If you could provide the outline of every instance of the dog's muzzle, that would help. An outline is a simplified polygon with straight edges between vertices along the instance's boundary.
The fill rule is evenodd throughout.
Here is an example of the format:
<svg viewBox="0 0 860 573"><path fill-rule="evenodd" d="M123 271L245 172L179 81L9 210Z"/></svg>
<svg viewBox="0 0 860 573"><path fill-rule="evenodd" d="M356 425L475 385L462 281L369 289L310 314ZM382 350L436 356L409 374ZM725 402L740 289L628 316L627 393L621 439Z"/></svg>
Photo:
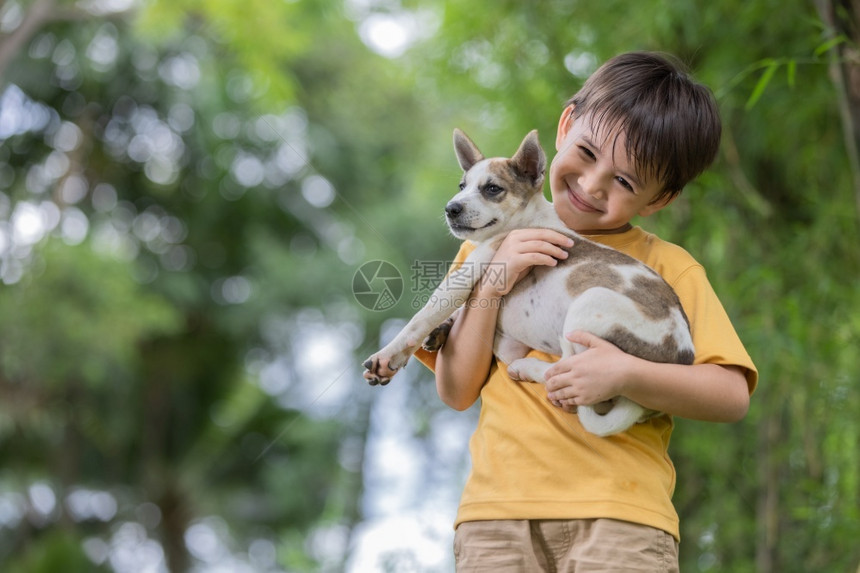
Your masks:
<svg viewBox="0 0 860 573"><path fill-rule="evenodd" d="M464 216L466 209L464 204L458 201L450 201L445 208L447 222L452 233L457 237L463 239L471 235L472 233L493 227L498 221L495 217L484 225L477 226L472 226L465 223L473 221L468 216Z"/></svg>
<svg viewBox="0 0 860 573"><path fill-rule="evenodd" d="M455 201L451 201L446 205L445 209L446 215L448 219L453 220L460 216L464 209L463 204L459 202Z"/></svg>

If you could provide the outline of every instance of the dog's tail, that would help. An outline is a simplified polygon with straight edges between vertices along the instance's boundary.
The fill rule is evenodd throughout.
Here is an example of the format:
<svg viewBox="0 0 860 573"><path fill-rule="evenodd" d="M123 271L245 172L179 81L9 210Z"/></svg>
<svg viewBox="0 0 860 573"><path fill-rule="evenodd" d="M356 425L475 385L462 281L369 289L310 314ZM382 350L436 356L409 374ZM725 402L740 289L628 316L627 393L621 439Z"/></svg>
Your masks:
<svg viewBox="0 0 860 573"><path fill-rule="evenodd" d="M619 397L610 411L604 414L598 414L592 406L577 406L577 412L580 422L586 430L598 436L603 437L623 432L642 419L647 417L649 411L638 404L624 397Z"/></svg>

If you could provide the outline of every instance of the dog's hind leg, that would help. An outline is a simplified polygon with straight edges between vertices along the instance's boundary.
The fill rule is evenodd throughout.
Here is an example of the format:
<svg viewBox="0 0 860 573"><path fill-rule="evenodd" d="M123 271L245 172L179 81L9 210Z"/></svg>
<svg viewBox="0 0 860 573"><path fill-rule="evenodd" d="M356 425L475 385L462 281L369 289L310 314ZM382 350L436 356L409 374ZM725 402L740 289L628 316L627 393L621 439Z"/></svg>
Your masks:
<svg viewBox="0 0 860 573"><path fill-rule="evenodd" d="M585 347L567 340L565 334L579 329L604 338L619 325L631 327L639 317L629 300L624 295L602 287L595 287L584 292L571 303L565 320L563 333L560 339L563 358L586 351ZM648 418L653 412L622 396L618 396L607 401L586 406L578 405L577 412L581 423L586 430L598 436L608 436L625 431L634 424Z"/></svg>
<svg viewBox="0 0 860 573"><path fill-rule="evenodd" d="M423 349L430 352L435 352L442 348L446 341L453 325L462 310L462 306L450 317L444 321L429 334L427 336L422 344Z"/></svg>
<svg viewBox="0 0 860 573"><path fill-rule="evenodd" d="M533 357L517 359L509 365L507 371L511 379L519 381L530 381L542 383L546 382L546 370L553 364Z"/></svg>
<svg viewBox="0 0 860 573"><path fill-rule="evenodd" d="M504 363L508 365L507 371L511 379L519 381L532 381L542 383L546 381L545 373L552 363L531 357L527 357L530 347L512 338L497 333L494 343L494 354Z"/></svg>

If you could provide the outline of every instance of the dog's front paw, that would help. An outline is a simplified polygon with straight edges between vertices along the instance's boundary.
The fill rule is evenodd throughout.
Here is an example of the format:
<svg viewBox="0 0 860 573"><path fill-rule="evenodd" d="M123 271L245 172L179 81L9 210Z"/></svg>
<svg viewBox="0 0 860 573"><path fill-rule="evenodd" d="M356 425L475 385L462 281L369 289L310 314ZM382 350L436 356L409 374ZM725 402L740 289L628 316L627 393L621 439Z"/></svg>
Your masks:
<svg viewBox="0 0 860 573"><path fill-rule="evenodd" d="M363 364L365 368L363 376L371 386L380 385L387 385L391 379L406 363L408 356L404 357L395 356L390 358L385 358L381 353L377 353L366 360Z"/></svg>
<svg viewBox="0 0 860 573"><path fill-rule="evenodd" d="M438 351L443 346L446 341L454 322L454 318L452 317L446 320L434 329L427 337L422 344L422 349L432 352Z"/></svg>
<svg viewBox="0 0 860 573"><path fill-rule="evenodd" d="M370 357L362 364L365 368L363 376L371 386L382 385L387 385L396 372L396 370L392 370L388 368L388 361L383 361L378 354Z"/></svg>

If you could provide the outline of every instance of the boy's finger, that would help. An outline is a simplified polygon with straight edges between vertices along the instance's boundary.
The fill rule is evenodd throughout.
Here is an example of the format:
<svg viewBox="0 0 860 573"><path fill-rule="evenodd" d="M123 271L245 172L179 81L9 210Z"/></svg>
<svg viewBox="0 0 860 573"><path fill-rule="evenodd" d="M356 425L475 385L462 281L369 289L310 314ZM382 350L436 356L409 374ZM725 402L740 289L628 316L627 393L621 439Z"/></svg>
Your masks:
<svg viewBox="0 0 860 573"><path fill-rule="evenodd" d="M565 335L568 340L574 343L580 344L589 348L597 347L604 340L588 332L580 330L570 332Z"/></svg>
<svg viewBox="0 0 860 573"><path fill-rule="evenodd" d="M574 243L573 239L562 233L551 229L539 228L532 229L524 230L520 236L523 241L530 239L538 240L555 244L560 246L569 247L573 245Z"/></svg>

